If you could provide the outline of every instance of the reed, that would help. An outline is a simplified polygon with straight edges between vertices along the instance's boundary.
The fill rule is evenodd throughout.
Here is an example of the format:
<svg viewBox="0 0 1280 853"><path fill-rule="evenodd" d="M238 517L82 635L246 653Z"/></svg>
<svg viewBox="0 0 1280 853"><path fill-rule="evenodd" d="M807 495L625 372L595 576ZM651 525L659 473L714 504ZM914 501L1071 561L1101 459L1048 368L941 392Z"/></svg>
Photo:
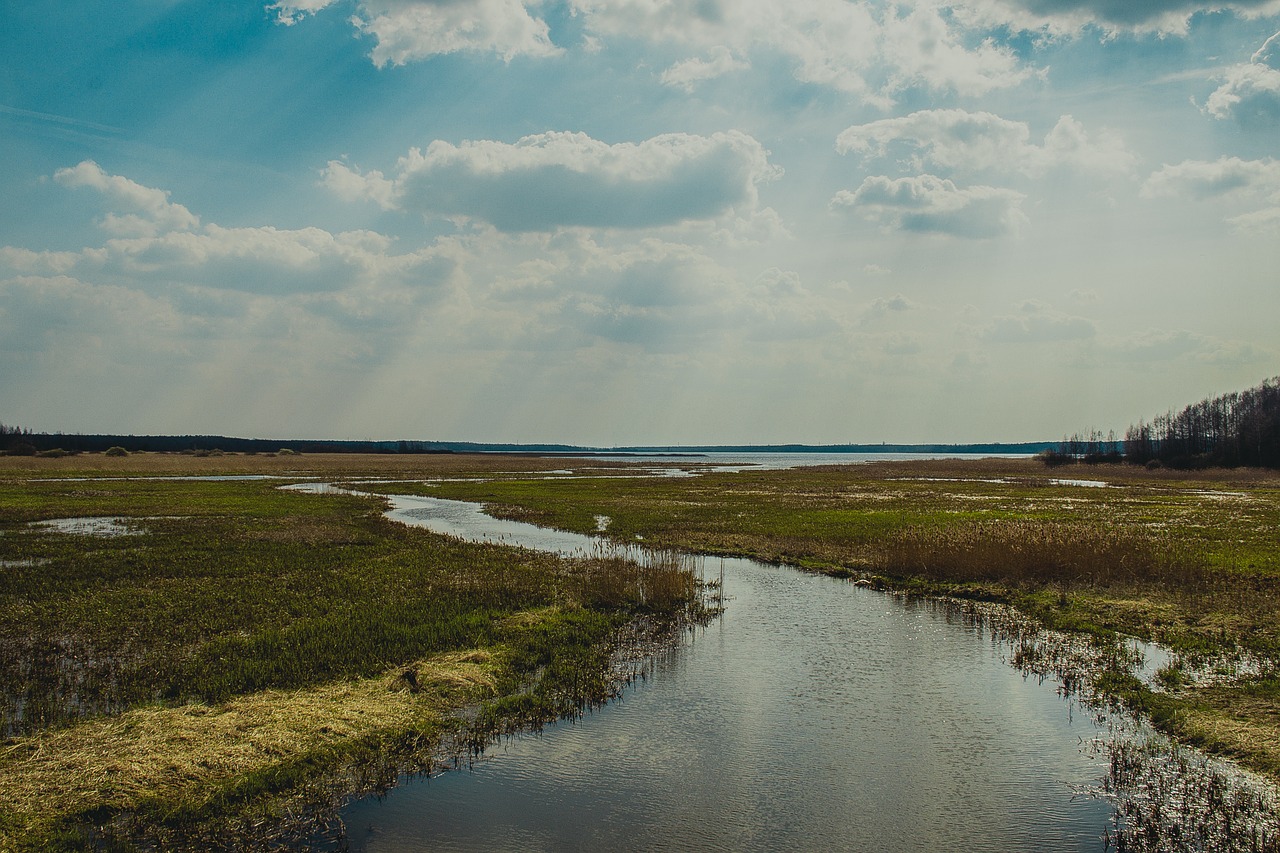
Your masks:
<svg viewBox="0 0 1280 853"><path fill-rule="evenodd" d="M496 546L472 545L386 521L378 499L281 491L275 481L35 480L0 478L0 707L7 745L0 752L0 849L72 849L115 844L198 850L209 826L290 796L321 777L343 777L349 764L389 761L392 772L424 751L396 744L434 741L449 725L446 713L491 691L476 737L577 712L612 695L611 655L623 627L636 618L679 621L701 612L697 580L675 557L639 568L603 557L578 561ZM77 516L124 517L132 536L90 537L32 525L33 520ZM484 691L450 691L440 664L462 654L484 662ZM271 740L258 720L269 709L281 715L281 741ZM41 797L59 773L66 773L68 797ZM152 732L136 747L155 760L135 760L125 733ZM387 695L389 678L408 694L436 697L427 703ZM325 719L364 721L348 730ZM193 466L216 460L182 457Z"/></svg>

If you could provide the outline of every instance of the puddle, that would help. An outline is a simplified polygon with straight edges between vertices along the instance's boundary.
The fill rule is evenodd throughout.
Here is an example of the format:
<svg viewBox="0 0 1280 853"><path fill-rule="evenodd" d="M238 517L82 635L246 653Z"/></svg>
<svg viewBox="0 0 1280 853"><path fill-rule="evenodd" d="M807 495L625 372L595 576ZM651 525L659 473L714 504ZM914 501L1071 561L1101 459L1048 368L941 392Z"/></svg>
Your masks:
<svg viewBox="0 0 1280 853"><path fill-rule="evenodd" d="M51 530L61 533L73 535L101 537L110 537L138 535L144 532L135 526L138 519L123 517L80 517L45 520L31 523L31 527Z"/></svg>

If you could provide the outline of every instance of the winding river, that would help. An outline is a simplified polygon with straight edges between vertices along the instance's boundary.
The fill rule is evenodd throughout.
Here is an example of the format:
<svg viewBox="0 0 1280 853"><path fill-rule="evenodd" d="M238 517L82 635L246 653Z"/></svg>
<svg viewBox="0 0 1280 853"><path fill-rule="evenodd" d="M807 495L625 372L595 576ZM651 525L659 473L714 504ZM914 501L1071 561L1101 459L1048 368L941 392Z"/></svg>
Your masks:
<svg viewBox="0 0 1280 853"><path fill-rule="evenodd" d="M1106 771L1089 744L1100 733L1090 715L1060 696L1053 683L1026 677L1006 662L1005 649L983 629L944 605L888 595L842 581L740 559L708 559L705 572L724 575L727 610L656 664L653 674L586 718L497 744L467 770L407 780L384 796L358 800L341 813L354 851L672 850L819 849L898 851L1100 851L1111 816L1111 805L1085 793ZM390 517L456 536L566 553L590 550L599 540L488 517L475 504L397 496Z"/></svg>

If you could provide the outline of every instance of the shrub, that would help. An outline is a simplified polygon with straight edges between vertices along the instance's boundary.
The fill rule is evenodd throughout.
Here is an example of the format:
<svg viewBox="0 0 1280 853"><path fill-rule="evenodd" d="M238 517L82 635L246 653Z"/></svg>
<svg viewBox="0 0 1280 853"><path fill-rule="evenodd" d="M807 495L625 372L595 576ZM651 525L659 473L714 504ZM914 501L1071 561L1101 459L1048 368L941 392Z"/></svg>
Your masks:
<svg viewBox="0 0 1280 853"><path fill-rule="evenodd" d="M68 455L68 452L60 448L55 448L37 452L35 455L40 458L61 458Z"/></svg>
<svg viewBox="0 0 1280 853"><path fill-rule="evenodd" d="M34 445L26 442L20 442L10 446L7 451L7 455L12 456L35 456L37 451Z"/></svg>
<svg viewBox="0 0 1280 853"><path fill-rule="evenodd" d="M128 456L129 452L124 447L118 446L112 446L105 451L104 455L114 457L121 457Z"/></svg>

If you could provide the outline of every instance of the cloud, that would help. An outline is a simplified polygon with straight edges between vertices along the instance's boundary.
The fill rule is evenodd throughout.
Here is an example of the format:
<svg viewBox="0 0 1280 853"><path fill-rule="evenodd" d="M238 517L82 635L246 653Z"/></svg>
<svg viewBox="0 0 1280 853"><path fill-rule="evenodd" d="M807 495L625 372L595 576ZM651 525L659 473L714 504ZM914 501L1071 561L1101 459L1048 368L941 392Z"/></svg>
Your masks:
<svg viewBox="0 0 1280 853"><path fill-rule="evenodd" d="M1108 34L1126 33L1155 33L1167 35L1186 33L1191 18L1199 13L1230 12L1244 18L1266 17L1280 12L1280 3L1275 0L1229 0L1223 3L1212 0L968 0L955 8L959 16L970 25L1002 26L1021 31L1043 31L1052 34L1075 34L1087 27L1094 27Z"/></svg>
<svg viewBox="0 0 1280 853"><path fill-rule="evenodd" d="M33 358L42 353L88 353L88 358L101 357L104 348L145 354L172 356L188 349L183 337L197 331L166 301L121 286L95 286L67 276L24 276L0 281L0 350L18 358Z"/></svg>
<svg viewBox="0 0 1280 853"><path fill-rule="evenodd" d="M844 0L796 0L783 4L760 0L668 0L571 0L571 6L595 41L614 39L642 39L662 48L680 47L701 54L726 50L741 59L754 55L782 56L791 61L794 79L857 95L867 102L887 106L896 92L915 86L967 95L980 95L993 89L1015 86L1032 76L1033 70L1023 67L1011 49L986 40L971 48L938 9L925 5L900 15L896 8L878 9L869 4Z"/></svg>
<svg viewBox="0 0 1280 853"><path fill-rule="evenodd" d="M1062 115L1041 146L1030 142L1030 128L1026 123L1008 120L989 112L971 112L960 109L932 109L914 112L906 116L880 120L847 128L837 136L836 148L839 152L861 154L865 158L884 157L894 148L905 146L912 150L918 169L928 165L945 170L1018 172L1028 175L1039 174L1057 166L1109 173L1124 173L1132 167L1134 158L1119 139L1105 134L1093 141L1079 122L1069 115Z"/></svg>
<svg viewBox="0 0 1280 853"><path fill-rule="evenodd" d="M373 37L375 44L370 56L376 66L399 65L440 55L466 51L492 53L508 61L518 56L550 57L563 52L550 41L548 25L542 19L534 17L520 0L361 0L351 21L358 31ZM284 0L267 6L282 24L291 25L334 4L335 0Z"/></svg>
<svg viewBox="0 0 1280 853"><path fill-rule="evenodd" d="M948 234L955 237L981 239L1013 234L1025 220L1020 208L1025 195L1009 189L979 185L961 188L951 181L927 174L894 179L883 176L868 176L856 191L841 190L830 202L833 209L861 209L892 228L912 232Z"/></svg>
<svg viewBox="0 0 1280 853"><path fill-rule="evenodd" d="M1168 364L1173 361L1189 359L1202 363L1216 365L1241 365L1268 360L1269 354L1246 342L1224 340L1183 329L1174 331L1148 331L1123 340L1111 342L1100 348L1109 363L1148 364Z"/></svg>
<svg viewBox="0 0 1280 853"><path fill-rule="evenodd" d="M1280 31L1270 37L1252 57L1250 63L1233 66L1227 70L1222 85L1209 96L1204 107L1205 112L1218 120L1233 119L1246 126L1269 127L1280 123Z"/></svg>
<svg viewBox="0 0 1280 853"><path fill-rule="evenodd" d="M1265 234L1280 234L1280 206L1277 206L1250 212L1227 218L1227 223L1237 230L1246 233Z"/></svg>
<svg viewBox="0 0 1280 853"><path fill-rule="evenodd" d="M1040 302L1029 301L1020 306L1019 314L996 317L981 333L982 339L995 343L1032 343L1083 340L1095 337L1096 328L1093 322L1085 318L1061 313Z"/></svg>
<svg viewBox="0 0 1280 853"><path fill-rule="evenodd" d="M966 46L937 8L922 4L901 17L890 11L883 21L883 42L881 46L881 59L893 69L886 91L893 92L919 85L936 92L953 92L967 96L981 96L993 90L1016 86L1033 76L1033 71L1021 65L1012 49L987 38L974 47Z"/></svg>
<svg viewBox="0 0 1280 853"><path fill-rule="evenodd" d="M276 12L278 22L290 27L299 22L308 15L312 15L338 2L338 0L283 0L280 2L272 3L267 6L267 11Z"/></svg>
<svg viewBox="0 0 1280 853"><path fill-rule="evenodd" d="M747 62L737 59L729 49L721 44L711 48L709 59L705 60L696 57L676 63L663 72L660 79L663 84L679 88L691 93L696 83L715 78L750 67Z"/></svg>
<svg viewBox="0 0 1280 853"><path fill-rule="evenodd" d="M362 194L388 208L485 222L507 232L551 231L561 227L648 228L695 220L712 220L736 210L751 212L757 205L756 185L781 173L768 163L768 153L754 138L738 132L717 133L706 137L679 133L662 135L639 143L606 144L581 133L551 132L523 138L514 144L486 140L465 142L457 146L440 140L431 143L424 152L416 148L400 159L390 180L377 171L364 174L333 160L325 171L325 183L347 198Z"/></svg>
<svg viewBox="0 0 1280 853"><path fill-rule="evenodd" d="M872 301L866 309L864 316L864 322L887 316L894 313L901 314L920 307L900 293L892 297L880 297Z"/></svg>
<svg viewBox="0 0 1280 853"><path fill-rule="evenodd" d="M157 289L192 286L271 294L333 292L377 281L389 288L399 286L430 290L451 279L454 264L447 252L430 248L402 254L393 253L391 239L373 231L330 232L319 228L282 229L270 226L228 228L212 223L204 224L184 206L169 200L170 192L145 186L123 176L108 174L90 160L54 173L56 182L70 188L88 187L99 192L110 209L101 224L113 235L100 244L75 251L34 251L20 247L0 246L0 265L22 275L51 276L73 275Z"/></svg>
<svg viewBox="0 0 1280 853"><path fill-rule="evenodd" d="M1228 195L1259 196L1280 200L1280 161L1270 159L1245 161L1235 157L1223 157L1216 161L1187 161L1174 165L1165 165L1148 178L1141 189L1141 196L1149 198L1188 196L1199 200Z"/></svg>
<svg viewBox="0 0 1280 853"><path fill-rule="evenodd" d="M197 228L200 220L185 207L169 201L169 192L144 186L124 177L105 173L98 164L91 160L86 160L73 167L60 169L54 175L54 180L64 186L75 188L86 187L99 191L117 210L106 215L100 224L108 232L123 235L154 235L161 232Z"/></svg>

